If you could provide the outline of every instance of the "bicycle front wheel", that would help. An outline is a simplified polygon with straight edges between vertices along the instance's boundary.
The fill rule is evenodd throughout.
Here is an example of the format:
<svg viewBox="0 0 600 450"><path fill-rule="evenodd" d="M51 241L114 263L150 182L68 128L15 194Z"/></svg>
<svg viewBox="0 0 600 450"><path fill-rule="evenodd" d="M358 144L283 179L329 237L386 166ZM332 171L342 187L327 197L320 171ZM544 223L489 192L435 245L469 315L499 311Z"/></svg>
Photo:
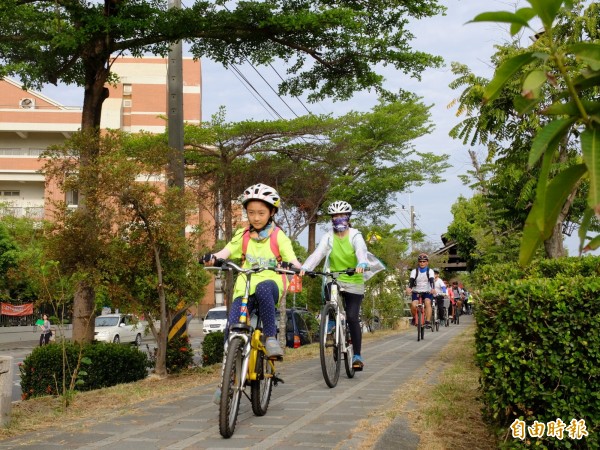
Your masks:
<svg viewBox="0 0 600 450"><path fill-rule="evenodd" d="M417 307L417 323L418 341L419 341L424 338L423 314L421 307Z"/></svg>
<svg viewBox="0 0 600 450"><path fill-rule="evenodd" d="M348 378L353 378L355 374L355 370L353 366L353 358L354 354L353 349L353 345L351 340L350 331L347 323L344 329L346 347L345 358L344 358L346 374L347 374Z"/></svg>
<svg viewBox="0 0 600 450"><path fill-rule="evenodd" d="M263 352L259 350L255 369L257 376L256 380L251 381L251 397L252 409L255 415L262 416L266 414L268 408L273 385L272 385L274 373L272 364Z"/></svg>
<svg viewBox="0 0 600 450"><path fill-rule="evenodd" d="M330 388L335 387L338 381L340 372L341 358L340 346L336 342L336 335L338 332L335 326L330 326L329 323L335 324L336 318L336 311L333 305L328 303L324 307L321 314L320 335L320 356L322 372L326 383Z"/></svg>
<svg viewBox="0 0 600 450"><path fill-rule="evenodd" d="M221 435L225 438L229 438L234 434L242 391L243 343L240 338L234 338L229 344L223 375L219 417L219 430Z"/></svg>

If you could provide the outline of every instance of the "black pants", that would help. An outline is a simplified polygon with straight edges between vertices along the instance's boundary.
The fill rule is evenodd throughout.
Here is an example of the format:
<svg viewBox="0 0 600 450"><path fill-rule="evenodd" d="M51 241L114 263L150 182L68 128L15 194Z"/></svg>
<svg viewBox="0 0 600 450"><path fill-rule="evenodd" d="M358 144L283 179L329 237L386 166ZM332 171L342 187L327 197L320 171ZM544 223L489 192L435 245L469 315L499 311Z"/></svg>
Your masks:
<svg viewBox="0 0 600 450"><path fill-rule="evenodd" d="M51 336L51 335L50 331L49 333L43 333L40 335L39 344L40 346L48 344Z"/></svg>
<svg viewBox="0 0 600 450"><path fill-rule="evenodd" d="M359 315L361 305L364 295L351 293L340 291L339 293L344 302L345 307L346 319L349 327L353 348L353 352L356 356L361 354L362 338L362 331L360 326ZM328 284L325 293L325 297L328 302L331 283Z"/></svg>

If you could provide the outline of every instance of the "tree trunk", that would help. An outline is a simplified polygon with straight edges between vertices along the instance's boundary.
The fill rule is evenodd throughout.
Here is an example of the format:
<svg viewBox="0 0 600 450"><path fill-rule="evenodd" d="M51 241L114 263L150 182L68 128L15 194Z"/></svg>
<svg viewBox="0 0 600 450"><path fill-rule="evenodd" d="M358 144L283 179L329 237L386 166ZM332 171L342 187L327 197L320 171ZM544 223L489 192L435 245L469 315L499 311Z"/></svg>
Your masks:
<svg viewBox="0 0 600 450"><path fill-rule="evenodd" d="M90 58L85 61L86 73L86 80L83 105L81 129L83 133L88 133L90 137L89 146L82 150L80 157L80 168L82 169L93 165L99 153L99 131L101 119L102 104L108 96L108 90L104 85L109 73L101 58ZM72 339L76 342L92 342L94 337L95 288L86 280L78 281L75 291L73 309L73 324ZM84 229L86 234L84 242L93 242L99 235L96 229L98 222L96 211L95 190L97 184L90 179L86 186L82 186L80 193L80 202L77 213L84 217L84 222L88 224ZM93 256L92 259L84 260L81 271L92 272L95 268L95 261Z"/></svg>
<svg viewBox="0 0 600 450"><path fill-rule="evenodd" d="M79 343L92 342L94 338L94 328L95 293L94 288L85 281L80 281L77 286L74 296L73 315L73 321L72 340Z"/></svg>
<svg viewBox="0 0 600 450"><path fill-rule="evenodd" d="M558 222L555 226L552 234L550 238L544 241L544 245L547 257L553 259L562 257L566 255L563 243L562 226L562 222Z"/></svg>

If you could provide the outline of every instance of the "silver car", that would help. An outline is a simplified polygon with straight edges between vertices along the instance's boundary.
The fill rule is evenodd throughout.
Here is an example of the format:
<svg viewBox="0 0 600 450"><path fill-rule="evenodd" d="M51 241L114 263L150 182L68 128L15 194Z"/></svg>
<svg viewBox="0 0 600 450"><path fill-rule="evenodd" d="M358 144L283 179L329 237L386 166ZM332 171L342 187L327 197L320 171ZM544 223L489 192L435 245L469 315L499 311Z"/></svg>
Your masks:
<svg viewBox="0 0 600 450"><path fill-rule="evenodd" d="M141 346L142 340L143 326L139 321L131 315L123 314L107 314L96 317L95 322L94 340L112 343L133 343L137 346Z"/></svg>

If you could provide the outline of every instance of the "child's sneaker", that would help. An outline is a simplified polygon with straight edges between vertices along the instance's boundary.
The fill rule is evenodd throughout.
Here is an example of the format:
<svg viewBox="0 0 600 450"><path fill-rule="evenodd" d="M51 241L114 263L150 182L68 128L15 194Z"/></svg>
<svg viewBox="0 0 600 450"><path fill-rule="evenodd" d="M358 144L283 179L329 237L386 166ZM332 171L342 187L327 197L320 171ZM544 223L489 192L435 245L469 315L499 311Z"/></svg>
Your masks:
<svg viewBox="0 0 600 450"><path fill-rule="evenodd" d="M279 343L278 340L273 337L268 337L265 346L266 351L266 355L270 358L279 358L283 357L283 352Z"/></svg>
<svg viewBox="0 0 600 450"><path fill-rule="evenodd" d="M354 370L358 371L362 371L364 367L364 363L360 355L354 355L353 358L352 366Z"/></svg>

